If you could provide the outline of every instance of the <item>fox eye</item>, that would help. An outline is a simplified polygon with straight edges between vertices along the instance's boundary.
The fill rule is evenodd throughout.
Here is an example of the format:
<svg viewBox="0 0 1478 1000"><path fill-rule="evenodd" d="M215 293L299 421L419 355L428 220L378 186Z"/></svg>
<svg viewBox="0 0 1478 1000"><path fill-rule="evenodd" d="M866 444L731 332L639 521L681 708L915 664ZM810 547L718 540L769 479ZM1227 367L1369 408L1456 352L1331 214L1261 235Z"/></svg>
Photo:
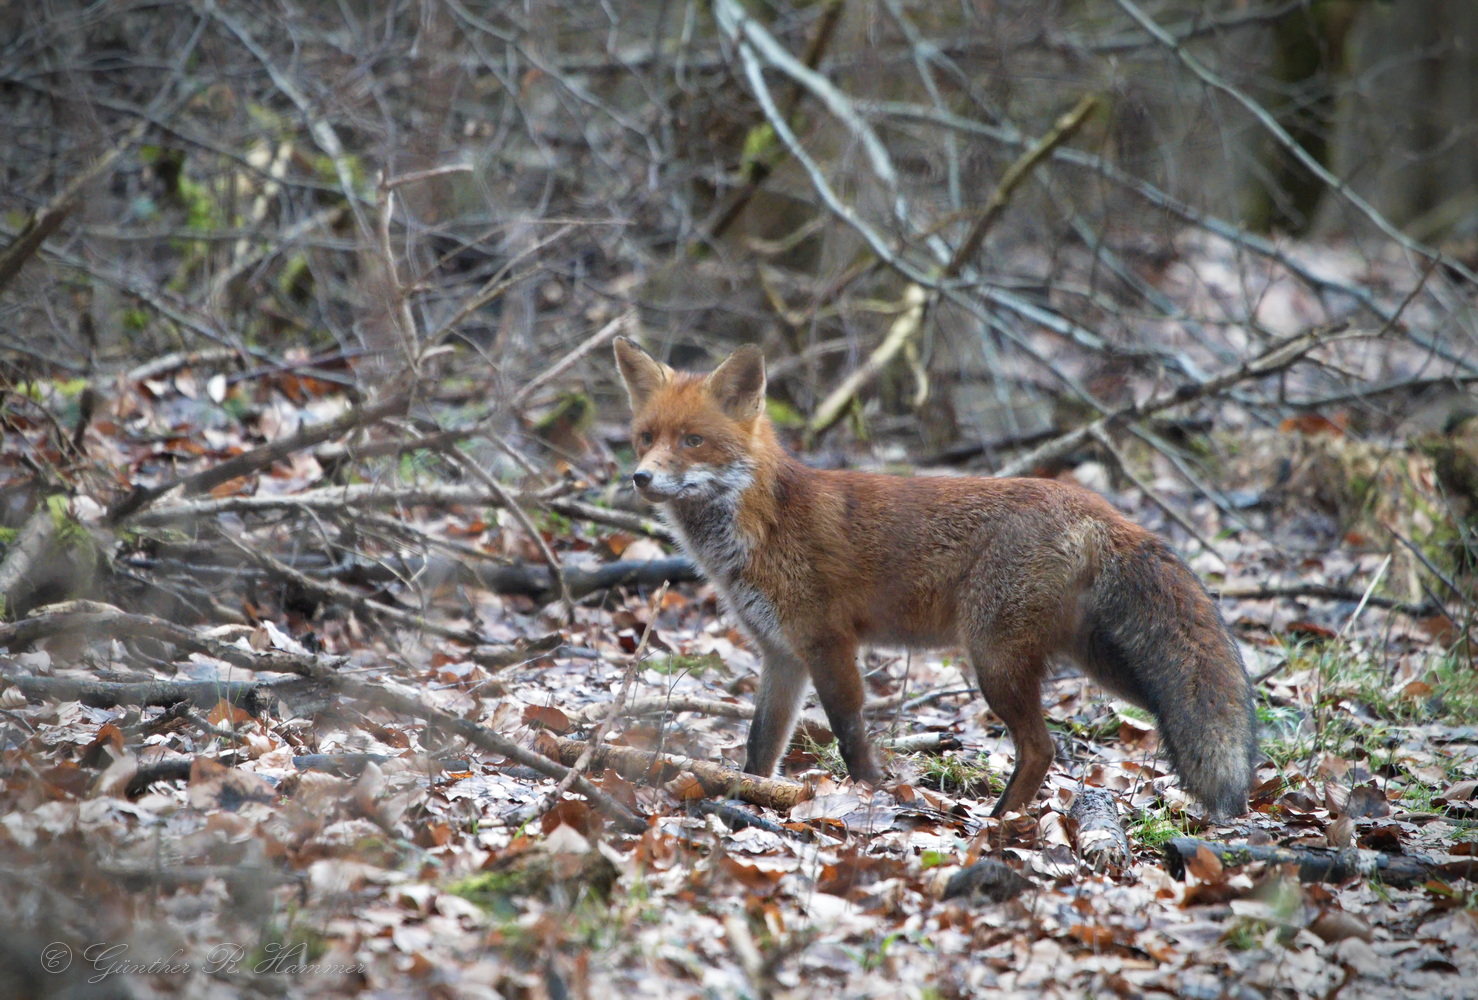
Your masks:
<svg viewBox="0 0 1478 1000"><path fill-rule="evenodd" d="M640 433L639 438L640 442L643 447L648 447L652 445L653 441L653 436L650 431Z"/></svg>
<svg viewBox="0 0 1478 1000"><path fill-rule="evenodd" d="M689 434L683 439L683 443L686 447L693 448L700 447L703 443L703 436L696 434Z"/></svg>

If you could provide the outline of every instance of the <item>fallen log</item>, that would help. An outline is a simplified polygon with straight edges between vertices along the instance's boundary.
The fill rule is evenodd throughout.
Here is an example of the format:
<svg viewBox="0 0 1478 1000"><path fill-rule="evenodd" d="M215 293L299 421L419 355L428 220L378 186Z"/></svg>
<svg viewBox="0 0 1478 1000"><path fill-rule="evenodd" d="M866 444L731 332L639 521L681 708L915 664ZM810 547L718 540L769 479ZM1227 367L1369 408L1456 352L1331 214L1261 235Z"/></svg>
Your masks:
<svg viewBox="0 0 1478 1000"><path fill-rule="evenodd" d="M602 743L595 746L590 768L595 771L612 768L629 780L648 783L663 783L685 773L695 776L707 797L732 798L786 812L809 795L806 785L781 779L763 778L721 765L684 756ZM589 746L586 741L561 737L550 737L557 751L559 762L571 767Z"/></svg>
<svg viewBox="0 0 1478 1000"><path fill-rule="evenodd" d="M21 691L28 699L37 701L49 698L65 701L77 701L90 707L109 708L122 705L167 706L187 702L208 710L223 700L259 717L272 712L280 701L287 705L291 715L310 715L329 706L331 699L327 686L320 681L298 678L280 682L206 681L183 681L165 680L134 682L113 682L71 677L41 677L27 674L3 673L0 679Z"/></svg>
<svg viewBox="0 0 1478 1000"><path fill-rule="evenodd" d="M1114 796L1106 791L1096 789L1079 791L1067 816L1076 829L1076 844L1080 858L1089 864L1095 872L1101 873L1111 866L1123 869L1130 866L1132 855L1126 835L1119 820Z"/></svg>
<svg viewBox="0 0 1478 1000"><path fill-rule="evenodd" d="M1176 879L1183 881L1187 864L1202 847L1208 850L1226 866L1242 866L1256 861L1296 865L1300 881L1337 883L1369 877L1397 888L1420 884L1431 878L1453 874L1451 866L1441 866L1418 856L1396 855L1361 849L1286 848L1267 845L1229 845L1188 837L1176 837L1164 847L1165 869ZM1472 878L1477 872L1469 870L1463 877Z"/></svg>

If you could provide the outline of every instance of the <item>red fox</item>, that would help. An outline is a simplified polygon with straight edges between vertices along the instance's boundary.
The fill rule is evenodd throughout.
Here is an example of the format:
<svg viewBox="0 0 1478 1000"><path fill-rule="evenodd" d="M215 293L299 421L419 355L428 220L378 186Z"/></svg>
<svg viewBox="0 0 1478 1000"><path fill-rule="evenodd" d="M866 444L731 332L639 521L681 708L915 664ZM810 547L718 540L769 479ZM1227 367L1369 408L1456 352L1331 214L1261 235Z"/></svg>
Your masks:
<svg viewBox="0 0 1478 1000"><path fill-rule="evenodd" d="M914 477L811 469L785 452L765 411L765 361L756 346L742 346L708 375L674 371L624 337L613 344L633 412L632 439L639 461L631 481L642 496L656 505L759 649L763 662L744 770L768 777L789 743L808 679L813 683L852 779L876 783L881 777L863 721L864 684L855 658L859 644L966 648L984 699L1008 728L1016 749L1015 768L992 814L1021 810L1036 797L1055 755L1039 695L1050 658L1066 656L1107 689L1151 711L1183 784L1219 818L1246 812L1257 746L1251 687L1236 644L1199 580L1163 540L1125 518L1099 496L1078 486L1043 479Z"/></svg>

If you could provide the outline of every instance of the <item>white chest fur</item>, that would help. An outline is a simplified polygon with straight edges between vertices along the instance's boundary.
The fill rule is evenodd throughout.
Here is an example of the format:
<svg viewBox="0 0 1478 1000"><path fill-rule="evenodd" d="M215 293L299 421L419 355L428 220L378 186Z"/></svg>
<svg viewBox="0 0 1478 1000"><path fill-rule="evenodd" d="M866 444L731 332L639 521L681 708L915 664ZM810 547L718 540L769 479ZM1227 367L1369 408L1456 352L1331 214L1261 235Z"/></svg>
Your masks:
<svg viewBox="0 0 1478 1000"><path fill-rule="evenodd" d="M685 550L700 566L719 592L725 605L757 642L763 646L783 641L780 624L773 600L747 580L745 571L750 559L753 541L739 528L736 516L737 501L736 497L664 505L663 517L679 537Z"/></svg>

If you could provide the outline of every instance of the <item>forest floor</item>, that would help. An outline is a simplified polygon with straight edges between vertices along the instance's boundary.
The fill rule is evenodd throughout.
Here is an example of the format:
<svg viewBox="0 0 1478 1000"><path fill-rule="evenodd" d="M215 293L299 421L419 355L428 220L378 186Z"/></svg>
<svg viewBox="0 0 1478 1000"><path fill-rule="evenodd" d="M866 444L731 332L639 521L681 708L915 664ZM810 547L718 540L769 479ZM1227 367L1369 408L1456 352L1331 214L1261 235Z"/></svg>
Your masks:
<svg viewBox="0 0 1478 1000"><path fill-rule="evenodd" d="M1318 506L1313 487L1366 460L1333 422L1305 421L1215 445L1227 508L1159 481L1184 525L1091 460L1062 473L1100 490L1145 525L1173 536L1216 593L1256 683L1261 750L1251 815L1209 826L1158 754L1152 719L1065 672L1043 692L1060 759L1031 809L996 820L988 812L1014 757L1010 739L974 691L958 653L869 652L865 660L874 735L887 742L890 779L876 789L847 781L814 702L774 787L717 788L693 761L738 765L759 662L702 582L603 589L563 607L403 560L410 529L460 566L504 561L539 570L543 554L495 495L436 494L434 455L390 459L378 484L335 486L328 452L306 448L194 497L162 497L118 531L85 495L51 503L49 517L75 553L108 541L112 581L177 581L134 591L126 614L100 603L54 605L0 630L0 710L5 782L0 797L4 995L223 996L910 996L1436 997L1478 995L1478 900L1471 883L1478 839L1478 678L1451 613L1413 582L1420 561ZM279 373L247 388L185 365L118 388L111 410L86 427L87 475L144 484L215 465L349 409L335 388ZM670 553L633 514L597 507L529 515L568 572L614 560L651 565ZM381 493L357 513L358 544L395 570L376 578L351 565L306 570L315 516L330 519L355 489ZM67 461L59 423L14 414L0 456L12 482L30 475L38 456ZM570 765L592 733L611 749L589 771L598 802L497 751L498 740ZM1369 476L1388 516L1420 533L1419 504L1382 475L1422 482L1422 454L1395 450ZM65 383L32 386L36 413L76 420ZM173 625L175 601L221 611L215 628ZM1288 849L1270 861L1217 852L1226 844ZM1284 459L1276 484L1251 476L1273 451ZM243 393L276 401L241 421ZM1216 547L1199 551L1186 526Z"/></svg>

